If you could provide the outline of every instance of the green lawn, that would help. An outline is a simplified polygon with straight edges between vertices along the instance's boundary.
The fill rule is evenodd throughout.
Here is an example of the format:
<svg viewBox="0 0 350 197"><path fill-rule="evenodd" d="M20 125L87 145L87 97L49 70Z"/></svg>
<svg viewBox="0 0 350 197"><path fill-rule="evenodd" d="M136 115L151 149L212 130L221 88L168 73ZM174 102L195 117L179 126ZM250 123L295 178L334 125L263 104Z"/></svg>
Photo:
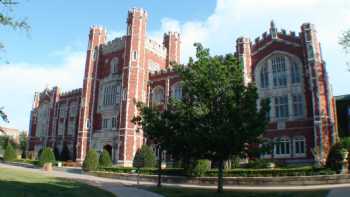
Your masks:
<svg viewBox="0 0 350 197"><path fill-rule="evenodd" d="M74 181L55 178L19 170L12 170L5 168L0 168L0 197L96 197L114 197L114 195L106 191L90 186L86 184Z"/></svg>
<svg viewBox="0 0 350 197"><path fill-rule="evenodd" d="M214 190L197 189L179 188L165 187L157 188L153 187L151 188L145 188L150 191L164 195L166 197L326 197L329 191L325 190L311 191L302 191L292 192L286 191L272 192L244 191L226 191L222 194L219 194Z"/></svg>

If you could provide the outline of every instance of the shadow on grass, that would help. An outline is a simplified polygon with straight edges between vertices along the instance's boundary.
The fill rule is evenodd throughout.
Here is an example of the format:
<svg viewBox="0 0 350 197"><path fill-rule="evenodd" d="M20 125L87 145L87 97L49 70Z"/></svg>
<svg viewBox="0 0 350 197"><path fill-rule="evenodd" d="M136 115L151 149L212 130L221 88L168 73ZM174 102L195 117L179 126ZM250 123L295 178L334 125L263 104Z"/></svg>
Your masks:
<svg viewBox="0 0 350 197"><path fill-rule="evenodd" d="M202 189L179 188L169 187L163 187L159 188L155 187L146 187L142 189L145 189L163 195L167 197L326 197L329 191L327 190L304 191L283 191L285 190L277 191L233 191L225 190L224 193L217 193L216 190Z"/></svg>
<svg viewBox="0 0 350 197"><path fill-rule="evenodd" d="M86 184L73 181L57 179L56 181L50 181L46 183L32 183L13 181L8 181L0 180L0 197L91 197L95 196L100 197L113 197L114 195L108 192L98 188L90 186Z"/></svg>

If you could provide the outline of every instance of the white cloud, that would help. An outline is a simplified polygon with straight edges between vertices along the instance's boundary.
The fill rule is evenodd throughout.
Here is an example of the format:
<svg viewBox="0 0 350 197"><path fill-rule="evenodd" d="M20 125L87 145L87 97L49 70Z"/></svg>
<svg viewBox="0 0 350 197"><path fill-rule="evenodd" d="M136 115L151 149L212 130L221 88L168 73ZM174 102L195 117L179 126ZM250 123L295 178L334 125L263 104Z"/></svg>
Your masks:
<svg viewBox="0 0 350 197"><path fill-rule="evenodd" d="M33 99L34 91L42 91L45 86L53 87L57 85L61 87L63 91L82 87L84 70L85 54L82 52L69 50L70 47L67 47L63 50L54 52L49 54L57 55L61 57L64 55L63 59L64 59L63 63L58 65L53 64L51 65L45 65L26 63L15 63L0 65L0 90L1 106L5 106L5 109L8 113L11 124L3 126L10 126L17 127L21 129L28 129L29 119L29 114Z"/></svg>
<svg viewBox="0 0 350 197"><path fill-rule="evenodd" d="M212 14L208 16L206 20L200 21L188 21L181 23L175 19L165 18L161 20L161 29L151 32L151 36L161 38L162 32L173 31L178 31L181 33L182 45L182 62L185 63L190 56L194 56L195 50L193 46L193 42L200 42L210 49L215 54L231 53L235 51L235 40L240 36L248 36L253 40L267 30L270 20L275 19L276 27L298 32L302 23L307 22L315 23L323 51L324 58L327 62L327 65L336 95L341 94L350 93L350 87L343 82L350 77L350 73L346 72L346 57L338 44L338 40L341 32L350 27L350 1L346 0L285 0L281 1L277 0L217 0L216 8Z"/></svg>

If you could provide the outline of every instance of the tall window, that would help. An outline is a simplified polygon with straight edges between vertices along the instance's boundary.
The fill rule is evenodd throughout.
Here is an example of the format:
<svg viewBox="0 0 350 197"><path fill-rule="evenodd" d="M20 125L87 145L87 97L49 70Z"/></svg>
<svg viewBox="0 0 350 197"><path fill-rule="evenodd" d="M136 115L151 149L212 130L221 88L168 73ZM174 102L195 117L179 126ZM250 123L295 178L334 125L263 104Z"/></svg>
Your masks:
<svg viewBox="0 0 350 197"><path fill-rule="evenodd" d="M105 117L102 121L102 128L105 128L103 129L109 128L109 122L110 120L106 118Z"/></svg>
<svg viewBox="0 0 350 197"><path fill-rule="evenodd" d="M164 102L164 92L163 88L159 87L155 87L157 88L153 89L152 99L152 103L156 105L160 104Z"/></svg>
<svg viewBox="0 0 350 197"><path fill-rule="evenodd" d="M285 87L287 84L287 76L286 61L284 56L276 56L271 59L271 60L273 75L273 81L274 87Z"/></svg>
<svg viewBox="0 0 350 197"><path fill-rule="evenodd" d="M260 74L260 80L261 88L267 88L269 85L268 68L267 62L266 62L261 69Z"/></svg>
<svg viewBox="0 0 350 197"><path fill-rule="evenodd" d="M182 88L180 84L178 82L177 84L173 86L172 91L172 96L176 99L180 100L182 97Z"/></svg>
<svg viewBox="0 0 350 197"><path fill-rule="evenodd" d="M274 98L275 104L275 113L276 118L287 118L289 114L288 105L288 96L286 95L284 96L279 96Z"/></svg>
<svg viewBox="0 0 350 197"><path fill-rule="evenodd" d="M117 126L117 118L116 117L112 117L112 128L116 128Z"/></svg>
<svg viewBox="0 0 350 197"><path fill-rule="evenodd" d="M111 73L114 74L118 72L118 65L119 61L118 58L113 58L111 61L110 65L111 67Z"/></svg>
<svg viewBox="0 0 350 197"><path fill-rule="evenodd" d="M293 96L292 94L293 108L293 115L296 116L302 116L303 114L303 100L302 95L298 94L294 94Z"/></svg>
<svg viewBox="0 0 350 197"><path fill-rule="evenodd" d="M113 85L108 85L104 87L103 105L113 105L119 102L120 98L120 86L117 84L111 84Z"/></svg>
<svg viewBox="0 0 350 197"><path fill-rule="evenodd" d="M294 139L294 153L297 154L305 154L305 138L303 137L298 137Z"/></svg>
<svg viewBox="0 0 350 197"><path fill-rule="evenodd" d="M279 142L275 144L275 154L280 155L286 154L290 154L290 140L287 138L282 138L278 141Z"/></svg>
<svg viewBox="0 0 350 197"><path fill-rule="evenodd" d="M298 64L295 62L293 62L291 66L291 83L293 84L300 83L300 73Z"/></svg>

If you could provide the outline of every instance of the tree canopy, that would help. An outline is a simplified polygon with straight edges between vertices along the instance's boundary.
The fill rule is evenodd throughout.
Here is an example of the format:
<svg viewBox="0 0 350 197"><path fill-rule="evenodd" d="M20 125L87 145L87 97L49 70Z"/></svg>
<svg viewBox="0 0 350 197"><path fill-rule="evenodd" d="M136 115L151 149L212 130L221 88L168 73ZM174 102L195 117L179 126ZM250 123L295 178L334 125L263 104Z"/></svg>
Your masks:
<svg viewBox="0 0 350 197"><path fill-rule="evenodd" d="M195 44L197 49L196 54L196 60L190 59L188 65L178 65L174 67L181 80L183 98L179 100L170 99L170 102L162 112L151 106L147 106L143 104L138 104L140 111L140 115L133 120L141 125L147 137L159 144L166 150L175 156L180 157L210 159L218 162L219 170L218 192L222 191L223 185L223 167L224 161L228 159L233 155L239 154L245 150L244 144L258 143L257 139L264 131L267 124L267 120L266 113L269 109L268 100L263 100L257 105L259 100L256 88L254 84L245 85L244 81L242 68L238 61L231 53L224 56L210 56L209 49L205 49L201 44Z"/></svg>

